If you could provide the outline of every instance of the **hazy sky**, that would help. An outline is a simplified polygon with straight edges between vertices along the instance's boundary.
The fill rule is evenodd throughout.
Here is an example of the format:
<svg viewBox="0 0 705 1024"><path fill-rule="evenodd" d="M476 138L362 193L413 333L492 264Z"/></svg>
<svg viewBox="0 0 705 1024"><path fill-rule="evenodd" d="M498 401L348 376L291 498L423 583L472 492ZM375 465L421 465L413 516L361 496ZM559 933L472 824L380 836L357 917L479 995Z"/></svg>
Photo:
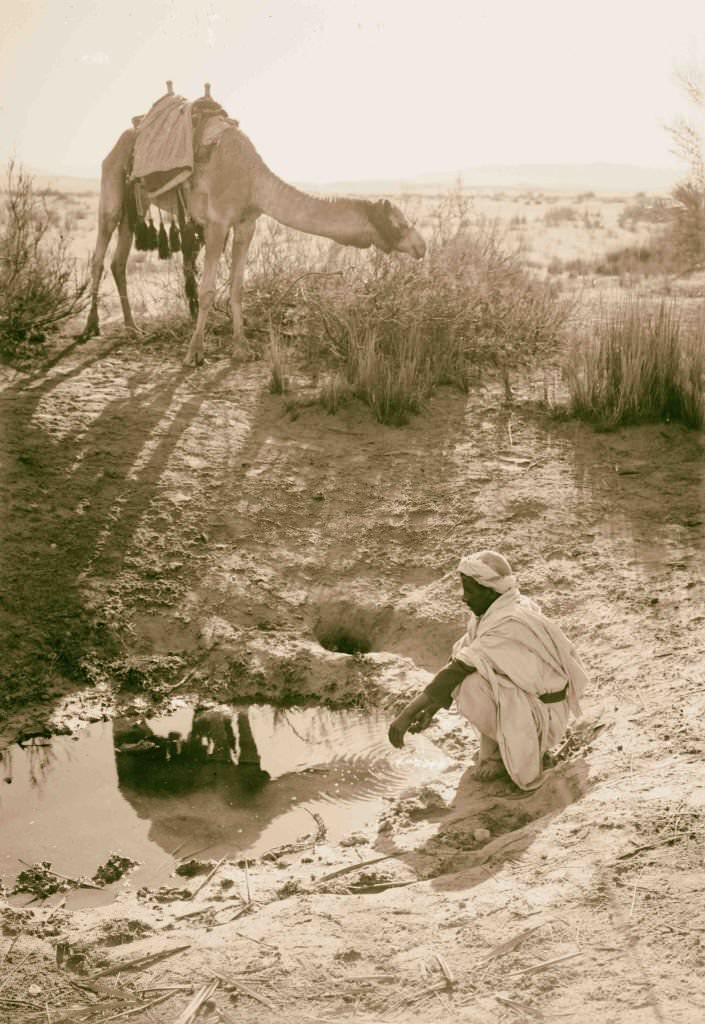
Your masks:
<svg viewBox="0 0 705 1024"><path fill-rule="evenodd" d="M165 90L165 79L173 78L176 92L195 99L209 79L215 96L240 122L272 170L291 181L315 182L414 175L489 164L614 162L654 166L674 166L664 125L688 107L673 77L677 64L705 64L705 0L0 0L0 162L13 155L26 165L58 174L98 175L101 160L134 114L144 112Z"/></svg>

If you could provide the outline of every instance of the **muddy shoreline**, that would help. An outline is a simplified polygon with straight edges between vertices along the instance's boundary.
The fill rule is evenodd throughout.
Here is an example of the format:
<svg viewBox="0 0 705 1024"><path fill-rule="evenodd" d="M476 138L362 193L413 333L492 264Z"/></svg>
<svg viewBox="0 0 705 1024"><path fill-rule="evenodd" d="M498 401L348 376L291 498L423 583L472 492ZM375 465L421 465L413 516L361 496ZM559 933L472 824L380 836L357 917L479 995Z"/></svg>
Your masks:
<svg viewBox="0 0 705 1024"><path fill-rule="evenodd" d="M432 782L393 799L350 845L317 841L304 850L244 868L228 858L197 897L169 900L128 890L112 905L66 912L59 894L40 906L2 906L1 1006L18 1022L50 1019L102 1021L165 995L143 1018L170 1021L206 983L219 979L211 998L226 1020L418 1020L697 1021L704 1009L705 922L700 897L705 787L703 772L703 437L669 423L604 434L557 419L538 405L544 381L527 382L510 406L490 380L467 396L444 388L405 429L383 428L355 404L333 417L314 407L293 409L269 393L262 365L235 366L216 354L201 370L185 372L168 346L141 346L117 336L72 349L34 380L6 373L3 390L2 494L5 513L1 624L6 640L2 743L81 727L132 708L164 715L180 701L204 707L249 702L394 709L441 665L464 624L452 570L461 551L499 546L511 558L523 587L579 646L593 681L573 740L537 795L518 794L500 781L480 788L470 777L476 738L452 714L442 715L429 735L453 763ZM121 974L98 975L127 959L189 947ZM195 878L173 886L194 892L202 879Z"/></svg>

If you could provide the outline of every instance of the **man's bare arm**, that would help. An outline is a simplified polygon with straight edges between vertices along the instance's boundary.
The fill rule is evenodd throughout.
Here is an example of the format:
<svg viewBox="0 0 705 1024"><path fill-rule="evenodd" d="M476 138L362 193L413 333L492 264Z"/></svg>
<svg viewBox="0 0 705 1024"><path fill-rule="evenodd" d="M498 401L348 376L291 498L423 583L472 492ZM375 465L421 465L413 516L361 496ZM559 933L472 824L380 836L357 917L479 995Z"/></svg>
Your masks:
<svg viewBox="0 0 705 1024"><path fill-rule="evenodd" d="M469 672L475 670L458 661L452 661L439 671L429 685L400 712L391 725L388 734L391 743L396 747L402 747L404 743L404 736L407 731L419 731L428 725L437 711L442 707L450 707L452 700L452 693Z"/></svg>

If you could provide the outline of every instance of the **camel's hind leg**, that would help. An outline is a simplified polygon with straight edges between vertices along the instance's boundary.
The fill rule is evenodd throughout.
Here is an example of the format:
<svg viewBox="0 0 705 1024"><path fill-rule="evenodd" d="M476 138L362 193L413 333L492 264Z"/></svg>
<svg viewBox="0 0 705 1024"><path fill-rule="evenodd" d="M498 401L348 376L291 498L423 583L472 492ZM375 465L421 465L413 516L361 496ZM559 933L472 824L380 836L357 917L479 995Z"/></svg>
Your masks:
<svg viewBox="0 0 705 1024"><path fill-rule="evenodd" d="M85 328L78 336L78 341L85 341L94 336L100 334L98 311L98 298L100 282L103 274L105 257L110 240L120 218L120 210L106 213L101 211L99 215L98 235L91 266L91 300L89 312Z"/></svg>
<svg viewBox="0 0 705 1024"><path fill-rule="evenodd" d="M242 222L236 226L233 233L232 248L230 297L232 319L233 341L234 350L237 345L243 341L242 309L241 304L242 286L248 251L256 226L256 217Z"/></svg>
<svg viewBox="0 0 705 1024"><path fill-rule="evenodd" d="M184 360L186 365L193 366L199 365L203 360L203 344L206 321L215 296L215 285L218 262L222 253L224 244L229 228L219 223L210 222L206 227L205 236L205 254L202 280L199 292L199 310L193 335Z"/></svg>
<svg viewBox="0 0 705 1024"><path fill-rule="evenodd" d="M111 265L112 272L120 298L125 325L127 329L136 331L136 326L134 322L127 292L126 266L133 239L133 230L130 226L128 216L125 214L120 222L117 245Z"/></svg>

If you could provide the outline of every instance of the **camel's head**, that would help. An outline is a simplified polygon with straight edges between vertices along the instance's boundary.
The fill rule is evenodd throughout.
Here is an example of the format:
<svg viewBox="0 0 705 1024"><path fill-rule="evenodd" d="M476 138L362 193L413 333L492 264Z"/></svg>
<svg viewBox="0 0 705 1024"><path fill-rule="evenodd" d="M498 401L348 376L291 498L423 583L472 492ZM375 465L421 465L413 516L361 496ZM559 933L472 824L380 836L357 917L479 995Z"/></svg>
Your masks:
<svg viewBox="0 0 705 1024"><path fill-rule="evenodd" d="M369 204L370 220L378 237L374 241L377 246L385 252L395 251L410 255L418 259L424 256L426 249L426 243L420 234L413 226L409 224L401 210L387 199L382 199Z"/></svg>

